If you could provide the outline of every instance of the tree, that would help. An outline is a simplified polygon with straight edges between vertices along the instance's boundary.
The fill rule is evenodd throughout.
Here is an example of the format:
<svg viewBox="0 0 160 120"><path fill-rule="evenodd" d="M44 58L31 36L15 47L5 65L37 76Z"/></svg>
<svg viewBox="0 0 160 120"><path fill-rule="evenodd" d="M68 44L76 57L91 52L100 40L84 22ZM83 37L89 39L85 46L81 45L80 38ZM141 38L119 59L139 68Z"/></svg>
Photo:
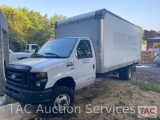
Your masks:
<svg viewBox="0 0 160 120"><path fill-rule="evenodd" d="M50 22L52 31L53 31L51 36L54 36L55 32L54 29L54 25L56 21L65 19L66 17L66 16L55 14L52 16L51 15Z"/></svg>
<svg viewBox="0 0 160 120"><path fill-rule="evenodd" d="M42 15L41 16L40 12L35 12L37 11L30 10L24 7L22 8L14 8L6 5L2 5L0 8L4 14L8 22L9 28L9 40L12 41L16 41L21 42L22 40L26 40L28 44L29 43L35 43L41 46L48 40L52 38L53 38L54 32L54 26L53 26L55 21L64 19L66 17L62 15L55 14L50 18L46 15L48 14Z"/></svg>
<svg viewBox="0 0 160 120"><path fill-rule="evenodd" d="M24 39L26 34L28 30L28 28L33 27L31 26L31 22L28 18L25 12L19 11L18 9L14 8L11 7L6 5L2 5L1 7L0 5L0 8L2 11L8 23L9 31L9 40L13 40L15 41L22 40Z"/></svg>
<svg viewBox="0 0 160 120"><path fill-rule="evenodd" d="M47 14L43 16L38 12L32 11L34 10L29 10L25 8L22 8L21 10L26 13L28 17L32 23L32 27L28 29L28 33L26 37L26 38L29 44L30 43L37 43L41 46L42 45L48 40L53 38L52 35L53 37L54 30L54 26L53 26L55 21L65 19L63 18L67 18L65 16L61 15L54 14L50 19L48 18Z"/></svg>

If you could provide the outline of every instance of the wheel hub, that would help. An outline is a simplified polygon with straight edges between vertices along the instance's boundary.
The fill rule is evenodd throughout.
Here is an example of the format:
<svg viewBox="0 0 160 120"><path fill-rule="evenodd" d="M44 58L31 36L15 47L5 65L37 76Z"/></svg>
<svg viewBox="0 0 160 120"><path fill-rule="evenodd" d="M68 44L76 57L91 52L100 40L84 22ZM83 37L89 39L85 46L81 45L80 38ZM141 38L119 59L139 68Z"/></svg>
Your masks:
<svg viewBox="0 0 160 120"><path fill-rule="evenodd" d="M62 112L63 111L69 106L70 102L70 97L66 94L61 94L58 96L57 97L54 102L54 107L57 111Z"/></svg>

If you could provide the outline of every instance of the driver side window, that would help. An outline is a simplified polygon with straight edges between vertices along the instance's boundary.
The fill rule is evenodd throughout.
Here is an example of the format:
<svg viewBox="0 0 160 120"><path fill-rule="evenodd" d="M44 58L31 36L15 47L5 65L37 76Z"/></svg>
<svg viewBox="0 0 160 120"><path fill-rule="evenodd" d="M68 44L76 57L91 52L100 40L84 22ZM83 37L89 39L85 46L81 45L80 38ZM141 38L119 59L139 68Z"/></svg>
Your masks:
<svg viewBox="0 0 160 120"><path fill-rule="evenodd" d="M92 58L93 57L91 48L90 41L88 40L81 40L78 45L77 48L77 55L78 59L88 58Z"/></svg>

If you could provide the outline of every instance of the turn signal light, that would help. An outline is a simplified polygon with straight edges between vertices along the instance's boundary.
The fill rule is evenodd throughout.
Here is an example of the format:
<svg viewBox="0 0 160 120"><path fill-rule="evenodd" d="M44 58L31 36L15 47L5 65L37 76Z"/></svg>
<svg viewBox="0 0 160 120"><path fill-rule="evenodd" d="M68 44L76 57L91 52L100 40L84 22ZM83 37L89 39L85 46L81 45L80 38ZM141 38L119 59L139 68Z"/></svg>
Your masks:
<svg viewBox="0 0 160 120"><path fill-rule="evenodd" d="M36 72L35 77L40 78L46 78L47 77L47 73L37 73Z"/></svg>

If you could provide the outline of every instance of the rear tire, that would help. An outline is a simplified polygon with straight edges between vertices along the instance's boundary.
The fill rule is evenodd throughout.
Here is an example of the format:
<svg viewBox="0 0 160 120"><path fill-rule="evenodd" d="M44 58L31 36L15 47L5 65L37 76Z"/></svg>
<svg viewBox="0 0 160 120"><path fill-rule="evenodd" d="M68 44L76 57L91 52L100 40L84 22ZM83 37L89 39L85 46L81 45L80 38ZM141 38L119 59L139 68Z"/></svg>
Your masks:
<svg viewBox="0 0 160 120"><path fill-rule="evenodd" d="M132 71L131 67L128 66L128 67L121 68L119 71L119 75L120 79L125 80L129 80L132 76Z"/></svg>
<svg viewBox="0 0 160 120"><path fill-rule="evenodd" d="M63 115L65 112L66 114L68 109L69 111L69 107L72 107L74 103L74 95L73 91L66 87L62 86L60 87L58 87L53 90L53 93L50 101L48 105L48 109L51 109L51 113L57 116Z"/></svg>

